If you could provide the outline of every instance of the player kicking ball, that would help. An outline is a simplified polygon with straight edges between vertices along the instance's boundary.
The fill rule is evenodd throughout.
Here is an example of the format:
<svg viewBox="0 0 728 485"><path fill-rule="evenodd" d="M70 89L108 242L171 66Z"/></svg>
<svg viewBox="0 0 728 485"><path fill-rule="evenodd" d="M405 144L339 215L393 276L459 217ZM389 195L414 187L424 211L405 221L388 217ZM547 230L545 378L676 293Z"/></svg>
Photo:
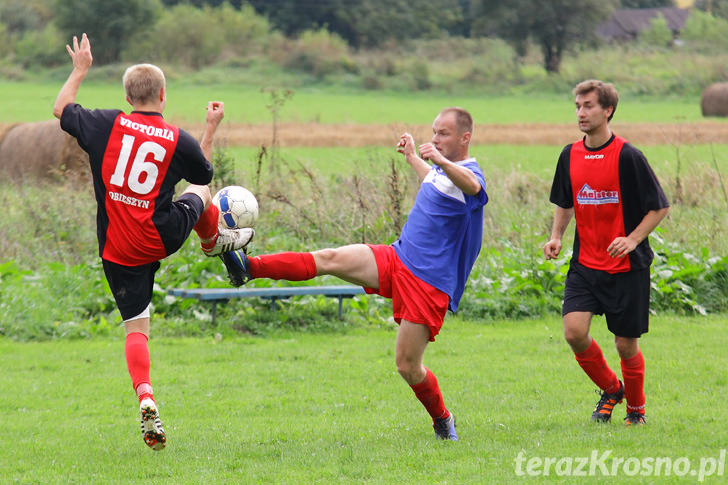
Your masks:
<svg viewBox="0 0 728 485"><path fill-rule="evenodd" d="M166 122L162 116L166 103L165 76L158 67L148 64L133 65L122 76L127 99L133 110L128 115L119 110L86 109L75 103L76 95L92 63L91 45L84 33L80 42L74 35L73 46L65 46L73 62L73 70L58 95L52 112L60 120L61 128L76 138L80 146L88 153L97 205L97 234L104 272L124 322L126 333L125 354L133 387L139 399L142 437L147 445L155 450L164 449L166 436L150 383L150 357L148 347L151 303L155 273L160 267L160 260L177 251L194 229L200 238L202 252L208 256L219 256L227 251L245 248L255 234L251 228L232 230L218 228L218 209L213 203L208 185L214 172L211 163L213 137L224 115L224 105L220 102L209 102L207 107L205 132L199 145L190 134ZM177 200L173 201L175 186L182 178L192 183Z"/></svg>
<svg viewBox="0 0 728 485"><path fill-rule="evenodd" d="M574 93L579 128L585 135L581 141L565 146L559 158L549 200L556 206L550 240L542 248L546 259L557 258L562 248L561 239L572 217L577 221L570 267L566 278L562 312L565 337L582 369L601 390L601 397L592 414L592 421L610 422L614 407L626 398L627 414L624 421L627 426L645 424L645 397L644 390L645 362L639 346L639 338L648 331L650 290L650 265L654 257L647 238L669 211L668 202L658 181L643 154L624 139L611 133L609 125L618 104L618 94L611 84L591 79L576 85ZM609 367L598 344L589 334L593 314L604 314L621 360L622 382Z"/></svg>
<svg viewBox="0 0 728 485"><path fill-rule="evenodd" d="M222 255L234 285L240 286L252 278L282 279L292 281L306 280L322 275L333 275L354 284L363 286L367 293L375 293L392 300L394 319L399 325L395 349L396 369L429 413L437 437L446 440L458 440L454 416L446 409L436 376L422 364L426 346L440 332L447 310L456 311L467 279L482 245L483 209L488 200L483 174L475 159L469 156L469 144L473 128L472 115L460 108L446 108L434 120L432 142L420 145L418 157L412 136L406 133L401 136L397 148L419 177L421 184L415 202L399 239L391 245L356 244L311 252L264 255L248 258L242 250Z"/></svg>

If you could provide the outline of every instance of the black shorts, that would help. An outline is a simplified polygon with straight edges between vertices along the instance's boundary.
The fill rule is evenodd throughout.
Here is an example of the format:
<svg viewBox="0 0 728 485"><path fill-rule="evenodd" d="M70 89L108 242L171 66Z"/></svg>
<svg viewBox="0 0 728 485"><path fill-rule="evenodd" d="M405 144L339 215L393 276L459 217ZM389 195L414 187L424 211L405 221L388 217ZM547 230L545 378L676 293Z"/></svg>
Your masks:
<svg viewBox="0 0 728 485"><path fill-rule="evenodd" d="M166 254L170 255L180 249L197 223L204 210L204 204L198 195L191 193L183 193L177 200L172 203L171 209L167 215L156 220L154 222L164 245Z"/></svg>
<svg viewBox="0 0 728 485"><path fill-rule="evenodd" d="M154 277L156 272L160 267L160 262L155 262L139 266L125 266L102 259L103 269L113 295L124 321L136 316L143 312L151 302L153 291Z"/></svg>
<svg viewBox="0 0 728 485"><path fill-rule="evenodd" d="M566 279L562 315L573 312L589 312L606 316L608 329L616 336L631 338L637 338L648 332L649 320L650 286L650 272L648 268L622 273L611 274L604 271L590 269L572 260Z"/></svg>

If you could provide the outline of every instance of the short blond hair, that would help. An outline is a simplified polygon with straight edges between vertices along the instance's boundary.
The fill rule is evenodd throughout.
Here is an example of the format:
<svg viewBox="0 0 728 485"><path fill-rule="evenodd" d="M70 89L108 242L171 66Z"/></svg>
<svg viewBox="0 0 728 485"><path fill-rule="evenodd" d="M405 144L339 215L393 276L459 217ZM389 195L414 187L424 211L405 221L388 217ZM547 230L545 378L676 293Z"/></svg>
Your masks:
<svg viewBox="0 0 728 485"><path fill-rule="evenodd" d="M463 108L457 107L450 107L442 109L438 116L442 116L449 113L455 113L455 122L458 132L458 134L462 135L466 132L472 133L474 128L474 124L473 119L469 112Z"/></svg>
<svg viewBox="0 0 728 485"><path fill-rule="evenodd" d="M619 99L618 94L613 84L603 82L599 80L586 80L576 85L573 91L574 96L581 95L585 95L593 91L597 93L598 102L603 109L610 107L614 108L608 119L610 122L615 113Z"/></svg>
<svg viewBox="0 0 728 485"><path fill-rule="evenodd" d="M164 74L160 68L151 64L138 64L129 67L125 72L122 79L124 88L127 96L132 104L145 104L158 100L159 95L166 83Z"/></svg>

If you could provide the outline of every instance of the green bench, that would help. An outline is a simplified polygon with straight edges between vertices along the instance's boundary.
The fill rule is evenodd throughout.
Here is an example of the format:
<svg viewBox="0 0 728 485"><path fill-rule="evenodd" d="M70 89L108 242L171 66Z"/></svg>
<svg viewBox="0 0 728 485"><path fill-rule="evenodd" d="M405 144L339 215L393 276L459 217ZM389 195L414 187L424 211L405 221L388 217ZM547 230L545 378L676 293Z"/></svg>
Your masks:
<svg viewBox="0 0 728 485"><path fill-rule="evenodd" d="M212 303L212 320L215 324L217 302L225 302L237 298L256 297L271 300L271 309L274 309L277 300L304 295L321 295L339 299L339 318L343 313L343 299L366 293L360 286L340 285L342 286L313 286L291 287L259 288L223 288L169 289L168 294L176 297L196 299L202 301L208 301Z"/></svg>

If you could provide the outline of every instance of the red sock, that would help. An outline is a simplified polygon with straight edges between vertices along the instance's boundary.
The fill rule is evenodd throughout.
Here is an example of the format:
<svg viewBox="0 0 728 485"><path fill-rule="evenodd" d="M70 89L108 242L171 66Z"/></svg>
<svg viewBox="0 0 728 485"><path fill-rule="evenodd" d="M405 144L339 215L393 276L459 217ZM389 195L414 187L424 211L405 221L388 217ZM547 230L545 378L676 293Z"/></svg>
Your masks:
<svg viewBox="0 0 728 485"><path fill-rule="evenodd" d="M258 256L250 258L250 272L253 278L266 278L278 280L299 281L311 279L317 275L317 271L313 255L307 252L302 253L288 252L275 254Z"/></svg>
<svg viewBox="0 0 728 485"><path fill-rule="evenodd" d="M139 396L140 401L145 397L152 397L151 393L150 374L150 357L147 343L148 339L146 335L138 332L134 332L127 335L126 339L125 350L126 358L129 372L135 392L141 384L145 384L149 385L149 392L146 392Z"/></svg>
<svg viewBox="0 0 728 485"><path fill-rule="evenodd" d="M625 389L625 396L627 403L627 412L639 412L644 414L646 400L644 390L645 361L640 350L636 355L628 359L621 360L621 366Z"/></svg>
<svg viewBox="0 0 728 485"><path fill-rule="evenodd" d="M218 224L219 210L212 202L203 212L194 228L195 232L197 233L201 240L211 240L218 232Z"/></svg>
<svg viewBox="0 0 728 485"><path fill-rule="evenodd" d="M584 371L599 388L610 394L618 391L620 386L619 381L615 373L609 367L598 344L594 339L587 349L579 353L575 353L575 358Z"/></svg>
<svg viewBox="0 0 728 485"><path fill-rule="evenodd" d="M442 395L436 378L430 370L426 368L426 375L423 381L417 384L411 386L416 396L424 406L433 419L440 418L445 418L449 417L449 413L445 407Z"/></svg>

